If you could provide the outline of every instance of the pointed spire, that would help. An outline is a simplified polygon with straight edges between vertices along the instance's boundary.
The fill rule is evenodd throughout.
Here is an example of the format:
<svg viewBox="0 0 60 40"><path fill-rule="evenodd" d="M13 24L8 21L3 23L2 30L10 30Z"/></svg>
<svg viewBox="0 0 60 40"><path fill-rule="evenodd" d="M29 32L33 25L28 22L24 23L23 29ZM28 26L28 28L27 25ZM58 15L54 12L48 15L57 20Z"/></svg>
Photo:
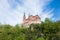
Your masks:
<svg viewBox="0 0 60 40"><path fill-rule="evenodd" d="M29 13L28 16L29 17L33 16Z"/></svg>
<svg viewBox="0 0 60 40"><path fill-rule="evenodd" d="M28 17L30 17L30 13L29 12Z"/></svg>
<svg viewBox="0 0 60 40"><path fill-rule="evenodd" d="M25 12L24 13L23 20L25 20L26 19Z"/></svg>

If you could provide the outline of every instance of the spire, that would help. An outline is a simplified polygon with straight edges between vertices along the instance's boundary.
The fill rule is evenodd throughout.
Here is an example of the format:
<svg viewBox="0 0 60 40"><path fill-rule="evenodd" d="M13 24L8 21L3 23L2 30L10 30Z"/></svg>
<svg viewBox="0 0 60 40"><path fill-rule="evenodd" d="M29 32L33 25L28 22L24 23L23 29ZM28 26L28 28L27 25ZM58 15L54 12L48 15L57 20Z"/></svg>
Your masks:
<svg viewBox="0 0 60 40"><path fill-rule="evenodd" d="M28 17L30 17L30 13L29 12Z"/></svg>
<svg viewBox="0 0 60 40"><path fill-rule="evenodd" d="M24 13L23 20L25 20L26 19L25 12Z"/></svg>
<svg viewBox="0 0 60 40"><path fill-rule="evenodd" d="M29 12L28 17L32 16Z"/></svg>

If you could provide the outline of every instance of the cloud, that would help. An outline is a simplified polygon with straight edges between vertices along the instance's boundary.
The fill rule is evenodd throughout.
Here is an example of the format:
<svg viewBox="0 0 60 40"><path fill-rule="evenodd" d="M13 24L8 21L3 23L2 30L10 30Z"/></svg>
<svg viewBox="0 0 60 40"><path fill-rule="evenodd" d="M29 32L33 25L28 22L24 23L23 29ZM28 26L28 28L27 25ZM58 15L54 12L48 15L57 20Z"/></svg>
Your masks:
<svg viewBox="0 0 60 40"><path fill-rule="evenodd" d="M22 23L23 15L25 11L26 15L26 18L30 12L31 15L35 15L38 14L40 16L42 21L44 21L44 20L46 17L51 18L53 17L53 9L47 10L44 12L43 13L44 7L44 6L48 5L52 0L0 0L0 22L2 23L9 24L13 25ZM49 9L49 8L48 7L48 9Z"/></svg>

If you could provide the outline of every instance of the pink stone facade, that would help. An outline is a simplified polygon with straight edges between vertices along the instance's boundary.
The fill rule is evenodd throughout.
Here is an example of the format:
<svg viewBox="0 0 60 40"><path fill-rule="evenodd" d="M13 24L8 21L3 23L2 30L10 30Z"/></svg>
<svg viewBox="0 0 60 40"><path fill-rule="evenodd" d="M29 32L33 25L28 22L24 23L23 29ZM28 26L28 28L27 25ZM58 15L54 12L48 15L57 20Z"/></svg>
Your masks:
<svg viewBox="0 0 60 40"><path fill-rule="evenodd" d="M23 20L23 25L29 25L35 23L33 24L37 23L41 24L41 19L38 15L32 16L33 15L28 16L27 20L24 13Z"/></svg>

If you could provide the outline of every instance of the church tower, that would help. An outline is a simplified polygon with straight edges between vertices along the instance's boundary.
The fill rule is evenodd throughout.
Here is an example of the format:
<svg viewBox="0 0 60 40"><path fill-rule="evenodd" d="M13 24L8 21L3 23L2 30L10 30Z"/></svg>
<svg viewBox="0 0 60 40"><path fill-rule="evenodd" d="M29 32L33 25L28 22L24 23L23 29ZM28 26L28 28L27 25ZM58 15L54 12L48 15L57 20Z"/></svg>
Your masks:
<svg viewBox="0 0 60 40"><path fill-rule="evenodd" d="M25 13L24 11L23 22L26 18Z"/></svg>

